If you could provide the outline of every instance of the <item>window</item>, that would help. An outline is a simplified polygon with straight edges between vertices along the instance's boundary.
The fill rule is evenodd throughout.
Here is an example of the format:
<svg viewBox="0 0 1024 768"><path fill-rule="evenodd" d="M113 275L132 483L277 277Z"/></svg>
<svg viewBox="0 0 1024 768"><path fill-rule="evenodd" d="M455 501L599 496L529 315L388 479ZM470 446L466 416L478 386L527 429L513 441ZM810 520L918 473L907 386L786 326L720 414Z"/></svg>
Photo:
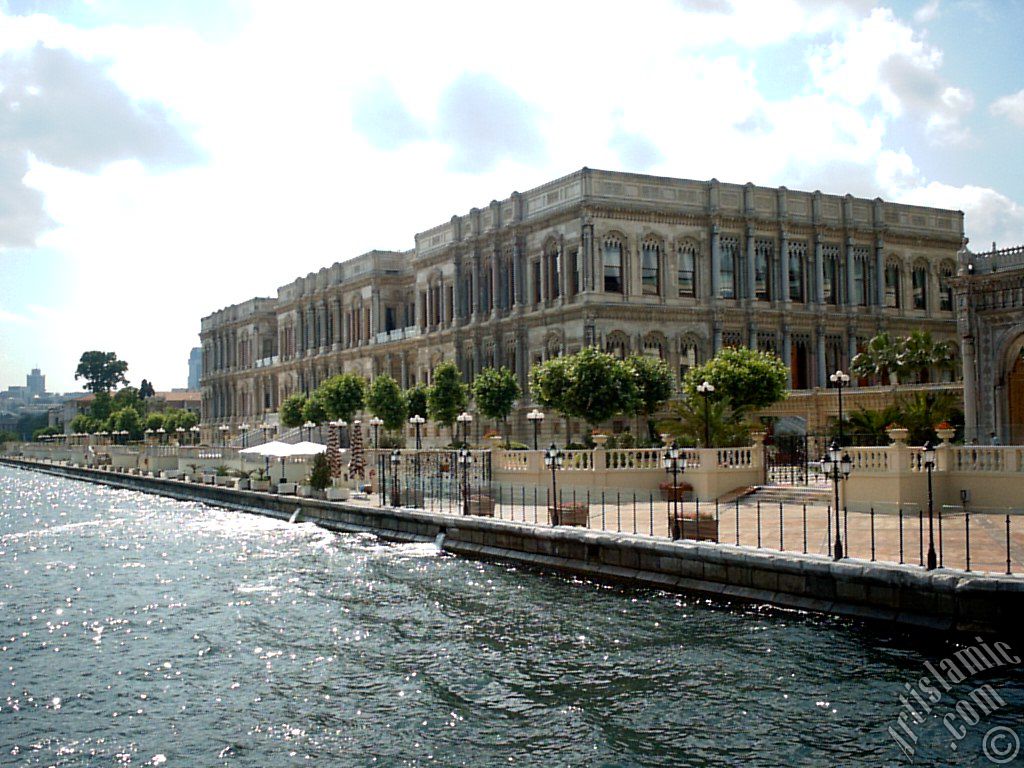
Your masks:
<svg viewBox="0 0 1024 768"><path fill-rule="evenodd" d="M759 301L770 301L772 297L772 282L771 278L773 262L773 249L771 241L758 240L755 244L754 287L754 297Z"/></svg>
<svg viewBox="0 0 1024 768"><path fill-rule="evenodd" d="M805 243L790 243L789 248L789 297L791 301L802 303L805 301L804 278L804 268L806 259L807 247Z"/></svg>
<svg viewBox="0 0 1024 768"><path fill-rule="evenodd" d="M385 326L384 330L389 332L395 330L397 326L396 323L396 316L395 309L388 305L385 309Z"/></svg>
<svg viewBox="0 0 1024 768"><path fill-rule="evenodd" d="M695 248L691 245L683 245L678 252L678 271L677 276L678 296L683 297L695 297L696 293L695 288Z"/></svg>
<svg viewBox="0 0 1024 768"><path fill-rule="evenodd" d="M555 299L559 297L561 292L561 288L560 284L561 278L561 257L559 249L555 248L548 256L549 277L550 283L548 293L549 299Z"/></svg>
<svg viewBox="0 0 1024 768"><path fill-rule="evenodd" d="M642 294L647 295L659 295L660 275L660 248L658 244L648 241L643 244L641 256L642 282Z"/></svg>
<svg viewBox="0 0 1024 768"><path fill-rule="evenodd" d="M940 310L945 311L952 311L954 306L953 301L953 294L952 279L954 275L954 267L950 264L943 264L940 268L939 280L940 302Z"/></svg>
<svg viewBox="0 0 1024 768"><path fill-rule="evenodd" d="M735 281L737 272L736 264L738 252L738 241L734 238L722 238L720 248L720 255L721 259L719 268L720 282L720 298L735 299L737 294Z"/></svg>
<svg viewBox="0 0 1024 768"><path fill-rule="evenodd" d="M604 241L603 254L604 280L604 291L610 293L623 293L623 284L622 243L616 238L609 238Z"/></svg>
<svg viewBox="0 0 1024 768"><path fill-rule="evenodd" d="M838 261L839 257L839 246L829 245L823 247L823 300L825 304L839 305L839 300L841 283Z"/></svg>
<svg viewBox="0 0 1024 768"><path fill-rule="evenodd" d="M900 282L901 272L898 264L890 262L885 269L885 307L899 309L901 305L901 289Z"/></svg>
<svg viewBox="0 0 1024 768"><path fill-rule="evenodd" d="M534 304L539 304L541 300L541 263L538 261L531 262L532 286L532 295Z"/></svg>
<svg viewBox="0 0 1024 768"><path fill-rule="evenodd" d="M573 249L570 254L570 267L572 279L571 286L571 291L573 295L580 293L582 289L582 275L580 270L579 249Z"/></svg>
<svg viewBox="0 0 1024 768"><path fill-rule="evenodd" d="M925 265L919 265L914 267L912 274L913 292L913 304L915 310L927 310L927 271Z"/></svg>

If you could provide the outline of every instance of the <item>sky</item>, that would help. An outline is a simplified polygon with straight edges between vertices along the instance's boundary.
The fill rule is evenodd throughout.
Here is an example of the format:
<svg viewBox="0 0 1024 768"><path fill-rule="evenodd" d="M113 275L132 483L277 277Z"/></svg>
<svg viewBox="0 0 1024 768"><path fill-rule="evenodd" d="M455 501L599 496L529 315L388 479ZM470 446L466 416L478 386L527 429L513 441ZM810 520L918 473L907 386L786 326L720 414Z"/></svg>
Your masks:
<svg viewBox="0 0 1024 768"><path fill-rule="evenodd" d="M183 386L202 317L374 248L411 250L415 233L584 167L822 191L963 210L973 251L1024 243L1024 184L1019 151L1024 135L1024 0L911 0L879 4L857 0L638 0L634 2L399 3L265 2L258 0L0 0L0 389L23 384L31 367L42 368L50 392L81 390L73 375L82 351L112 351L129 363L128 378L136 385L147 377L159 391Z"/></svg>

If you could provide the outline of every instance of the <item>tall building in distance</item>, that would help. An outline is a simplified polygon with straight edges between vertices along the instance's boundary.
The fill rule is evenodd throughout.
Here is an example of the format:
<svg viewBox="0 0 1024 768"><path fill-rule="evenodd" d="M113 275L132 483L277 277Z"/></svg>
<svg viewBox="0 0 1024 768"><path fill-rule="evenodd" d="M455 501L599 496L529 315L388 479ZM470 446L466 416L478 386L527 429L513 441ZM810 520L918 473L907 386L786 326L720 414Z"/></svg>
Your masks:
<svg viewBox="0 0 1024 768"><path fill-rule="evenodd" d="M45 375L41 374L40 368L33 368L30 373L26 375L26 388L29 399L36 396L42 397L46 393L45 380Z"/></svg>
<svg viewBox="0 0 1024 768"><path fill-rule="evenodd" d="M404 387L430 382L434 367L443 360L454 361L468 382L483 368L505 366L516 374L525 393L532 365L592 345L617 355L646 354L664 359L677 377L727 345L775 351L789 366L792 389L828 387L828 373L847 366L860 347L879 331L905 335L914 329L930 330L937 340L956 339L952 283L964 232L961 212L822 193L584 169L531 190L469 211L416 236L414 248L405 252L375 251L326 267L279 288L274 298L254 298L202 318L204 423L236 425L274 411L290 394L311 392L325 377L351 371L369 378L387 372ZM532 406L526 394L513 421L521 435L526 432L525 412ZM559 419L548 419L544 429L558 429Z"/></svg>
<svg viewBox="0 0 1024 768"><path fill-rule="evenodd" d="M188 363L189 370L187 384L187 389L191 391L199 391L202 372L202 347L193 347L190 352Z"/></svg>

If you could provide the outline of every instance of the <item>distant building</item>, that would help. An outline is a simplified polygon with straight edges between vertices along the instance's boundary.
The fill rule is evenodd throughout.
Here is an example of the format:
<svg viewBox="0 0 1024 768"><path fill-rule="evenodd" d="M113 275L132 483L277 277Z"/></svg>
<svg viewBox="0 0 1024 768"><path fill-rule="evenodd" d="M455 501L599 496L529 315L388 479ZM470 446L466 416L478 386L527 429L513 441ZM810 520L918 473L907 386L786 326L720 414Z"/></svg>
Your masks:
<svg viewBox="0 0 1024 768"><path fill-rule="evenodd" d="M202 347L193 347L190 353L188 364L189 370L187 385L188 390L195 391L200 391L200 381L202 374Z"/></svg>
<svg viewBox="0 0 1024 768"><path fill-rule="evenodd" d="M1003 444L1024 445L1024 245L997 250L994 243L991 252L974 254L965 247L959 252L959 268L955 286L964 380L965 436L968 441L975 439L982 444L990 443L994 434Z"/></svg>
<svg viewBox="0 0 1024 768"><path fill-rule="evenodd" d="M27 394L29 398L36 396L42 396L46 393L45 384L45 375L41 374L40 368L33 368L31 372L26 375L26 384Z"/></svg>

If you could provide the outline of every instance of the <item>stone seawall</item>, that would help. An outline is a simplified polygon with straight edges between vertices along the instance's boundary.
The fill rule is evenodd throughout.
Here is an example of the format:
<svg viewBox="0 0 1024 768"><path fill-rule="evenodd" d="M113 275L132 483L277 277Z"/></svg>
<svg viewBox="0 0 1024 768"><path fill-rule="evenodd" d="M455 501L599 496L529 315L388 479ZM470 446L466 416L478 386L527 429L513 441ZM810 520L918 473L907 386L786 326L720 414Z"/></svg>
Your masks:
<svg viewBox="0 0 1024 768"><path fill-rule="evenodd" d="M420 510L368 507L132 475L2 458L1 464L82 480L288 519L298 507L302 518L340 532L373 532L390 541L433 541L442 532L444 551L469 557L507 561L599 579L694 593L718 598L770 603L776 606L935 629L990 632L1016 629L1024 607L1024 578L941 570L929 572L916 567L873 563L853 559L837 562L818 556L783 553L739 547L570 528L553 528L499 520L434 513Z"/></svg>

